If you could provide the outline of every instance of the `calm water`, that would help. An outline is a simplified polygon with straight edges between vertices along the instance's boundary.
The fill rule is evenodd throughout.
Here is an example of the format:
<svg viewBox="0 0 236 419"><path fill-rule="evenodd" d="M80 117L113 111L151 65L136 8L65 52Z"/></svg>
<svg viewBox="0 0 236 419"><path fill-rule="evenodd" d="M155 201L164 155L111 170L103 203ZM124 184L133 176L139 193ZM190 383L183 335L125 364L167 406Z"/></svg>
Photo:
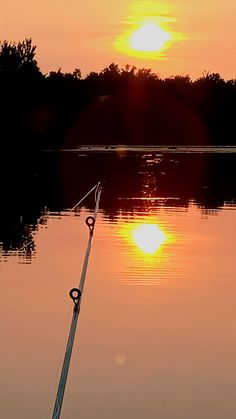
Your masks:
<svg viewBox="0 0 236 419"><path fill-rule="evenodd" d="M14 175L2 188L5 194L1 212L1 255L0 264L1 276L0 327L1 331L0 394L0 417L4 419L39 419L51 417L72 313L72 304L68 296L69 289L78 285L88 234L85 219L92 211L94 200L91 196L75 214L67 211L102 177L104 184L100 211L97 222L63 409L62 418L140 419L146 417L150 419L233 419L236 415L236 281L235 249L236 245L236 155L160 155L153 153L108 155L46 154L27 168L28 176L17 183L17 165ZM22 247L28 242L32 243L26 248Z"/></svg>

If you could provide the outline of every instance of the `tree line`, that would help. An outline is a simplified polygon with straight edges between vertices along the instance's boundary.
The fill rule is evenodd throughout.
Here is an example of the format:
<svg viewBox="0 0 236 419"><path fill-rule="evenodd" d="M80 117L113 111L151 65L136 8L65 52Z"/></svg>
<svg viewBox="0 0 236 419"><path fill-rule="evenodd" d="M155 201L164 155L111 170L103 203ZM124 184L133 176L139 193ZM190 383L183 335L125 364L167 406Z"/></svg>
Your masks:
<svg viewBox="0 0 236 419"><path fill-rule="evenodd" d="M194 81L188 76L179 75L162 79L149 68L138 68L128 65L123 68L113 63L99 72L91 72L82 78L80 69L76 68L72 73L65 73L60 70L42 74L36 59L36 48L31 39L26 39L21 42L0 41L0 90L1 94L0 113L2 148L11 150L13 145L16 149L54 149L73 148L79 145L94 144L127 144L186 145L236 145L234 134L235 127L236 79L225 80L217 73L205 73Z"/></svg>

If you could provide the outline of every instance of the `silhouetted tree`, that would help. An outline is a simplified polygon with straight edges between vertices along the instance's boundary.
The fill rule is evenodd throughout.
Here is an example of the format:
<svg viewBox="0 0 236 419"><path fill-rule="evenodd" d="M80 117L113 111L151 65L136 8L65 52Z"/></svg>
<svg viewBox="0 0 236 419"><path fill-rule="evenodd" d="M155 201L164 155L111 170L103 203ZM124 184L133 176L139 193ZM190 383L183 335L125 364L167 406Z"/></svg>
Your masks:
<svg viewBox="0 0 236 419"><path fill-rule="evenodd" d="M26 77L30 77L41 74L35 58L36 45L32 45L32 38L27 38L21 42L15 43L9 42L5 40L0 42L0 74L10 76L20 74Z"/></svg>
<svg viewBox="0 0 236 419"><path fill-rule="evenodd" d="M3 145L12 143L3 140L7 134L18 147L22 145L47 148L59 148L65 146L75 146L85 143L117 142L167 144L235 144L235 140L231 133L235 129L234 114L236 99L236 79L226 81L217 73L206 72L194 82L188 75L171 77L162 79L149 68L138 68L128 64L122 68L113 62L99 72L91 72L83 79L80 69L76 67L73 72L63 72L60 68L45 75L41 73L36 60L36 48L31 38L18 42L0 41L0 89L1 93L0 118Z"/></svg>

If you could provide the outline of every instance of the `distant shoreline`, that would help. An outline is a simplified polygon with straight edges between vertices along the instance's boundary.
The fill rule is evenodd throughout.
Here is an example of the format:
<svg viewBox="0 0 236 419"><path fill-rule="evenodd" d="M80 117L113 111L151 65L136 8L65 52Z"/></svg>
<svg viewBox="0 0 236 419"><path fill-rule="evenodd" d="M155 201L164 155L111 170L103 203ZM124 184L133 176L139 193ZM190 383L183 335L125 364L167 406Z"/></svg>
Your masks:
<svg viewBox="0 0 236 419"><path fill-rule="evenodd" d="M201 154L206 153L218 153L220 154L225 153L229 153L233 154L236 153L236 146L180 146L171 146L139 145L89 145L81 145L76 148L66 149L59 149L55 150L51 149L46 149L42 151L47 152L74 152L83 153L98 152L115 153L138 152L146 152L173 153L179 154L188 153L197 153Z"/></svg>

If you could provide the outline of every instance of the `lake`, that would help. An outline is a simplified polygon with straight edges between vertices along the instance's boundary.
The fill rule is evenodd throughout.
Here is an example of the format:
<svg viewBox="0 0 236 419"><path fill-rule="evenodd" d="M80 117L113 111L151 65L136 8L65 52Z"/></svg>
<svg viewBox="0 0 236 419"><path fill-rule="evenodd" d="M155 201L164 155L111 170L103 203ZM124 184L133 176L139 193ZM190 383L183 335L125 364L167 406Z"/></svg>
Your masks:
<svg viewBox="0 0 236 419"><path fill-rule="evenodd" d="M0 213L0 252L1 292L0 312L1 344L1 392L0 417L4 419L39 419L51 417L71 320L73 305L68 294L71 288L78 287L88 236L85 218L93 214L94 194L90 195L75 212L69 211L83 195L99 181L103 182L100 210L97 219L76 336L61 418L148 419L234 419L236 415L235 395L236 389L236 263L235 259L236 237L236 154L222 150L218 153L182 153L141 150L132 152L120 148L107 153L84 150L69 152L46 152L27 160L27 164L15 159L11 172L2 183L2 207Z"/></svg>

